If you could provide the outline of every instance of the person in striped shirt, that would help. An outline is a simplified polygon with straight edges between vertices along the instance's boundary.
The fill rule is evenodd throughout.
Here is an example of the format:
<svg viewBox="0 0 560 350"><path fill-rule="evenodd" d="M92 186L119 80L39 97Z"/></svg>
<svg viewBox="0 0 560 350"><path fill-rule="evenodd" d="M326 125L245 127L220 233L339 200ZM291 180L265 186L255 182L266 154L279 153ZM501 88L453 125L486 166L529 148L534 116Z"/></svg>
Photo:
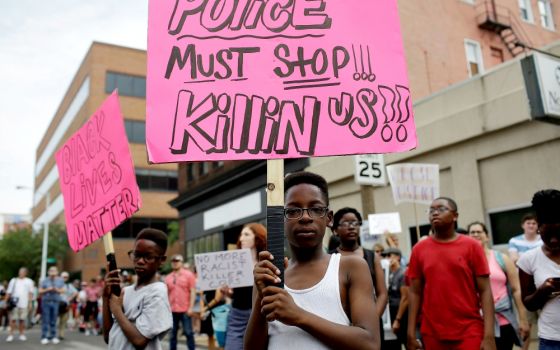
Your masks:
<svg viewBox="0 0 560 350"><path fill-rule="evenodd" d="M523 233L519 235L512 237L509 241L508 246L509 254L514 263L516 262L522 254L534 248L541 247L543 243L540 236L537 232L538 225L536 219L536 217L532 214L526 214L522 219L521 226L523 229Z"/></svg>

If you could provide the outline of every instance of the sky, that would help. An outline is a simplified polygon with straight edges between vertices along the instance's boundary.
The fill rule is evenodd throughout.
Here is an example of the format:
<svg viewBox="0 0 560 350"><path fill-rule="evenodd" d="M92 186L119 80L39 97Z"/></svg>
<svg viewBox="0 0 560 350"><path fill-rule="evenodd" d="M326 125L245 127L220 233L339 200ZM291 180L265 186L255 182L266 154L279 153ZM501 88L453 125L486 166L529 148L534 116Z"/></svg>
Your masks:
<svg viewBox="0 0 560 350"><path fill-rule="evenodd" d="M92 42L97 41L146 50L147 38L148 0L99 0L87 1L65 0L0 0L0 213L23 214L29 213L32 206L36 149Z"/></svg>

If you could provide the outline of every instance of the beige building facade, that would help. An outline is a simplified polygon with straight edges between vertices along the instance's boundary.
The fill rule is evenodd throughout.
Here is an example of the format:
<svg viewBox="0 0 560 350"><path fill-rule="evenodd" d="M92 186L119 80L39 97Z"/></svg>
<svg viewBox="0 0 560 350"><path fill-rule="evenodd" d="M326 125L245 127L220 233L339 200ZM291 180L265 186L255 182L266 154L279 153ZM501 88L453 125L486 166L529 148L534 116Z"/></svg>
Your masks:
<svg viewBox="0 0 560 350"><path fill-rule="evenodd" d="M457 199L460 207L460 224L464 226L474 219L489 222L495 243L503 243L509 236L519 233L519 216L527 210L532 193L542 187L559 187L559 169L549 162L560 154L558 146L558 126L532 121L519 60L535 48L542 48L560 39L557 26L560 22L560 4L555 0L440 0L420 1L398 0L400 20L418 135L418 147L415 151L385 156L386 164L410 162L439 164L440 170L440 193ZM226 167L217 169L216 174L226 173L232 176L214 177L206 182L187 181L179 196L171 202L179 211L189 257L198 252L222 249L234 240L243 222L254 219L264 220L264 212L242 218L236 217L217 227L205 227L205 213L223 210L228 203L236 203L239 193L227 198L221 194L213 198L212 191L246 191L249 186L246 179L234 183L235 171ZM416 238L415 226L425 231L428 221L425 211L427 206L407 204L394 205L390 186L371 188L354 183L354 156L311 158L306 169L324 175L330 184L331 208L336 210L345 206L356 207L365 214L399 211L403 228L401 236L402 247L407 255ZM180 165L180 179L188 178L194 167L189 163ZM263 204L255 199L252 208ZM534 174L541 167L547 171ZM197 168L205 169L202 162ZM327 244L330 233L324 238Z"/></svg>
<svg viewBox="0 0 560 350"><path fill-rule="evenodd" d="M115 88L118 88L121 109L125 119L125 127L140 189L143 203L142 208L130 219L113 231L117 262L122 268L130 268L132 265L125 253L132 248L133 237L141 228L150 226L167 230L167 224L177 219L177 211L167 203L177 195L177 164L150 165L147 161L145 145L145 112L146 108L145 93L146 51L94 42L91 46L60 104L36 151L35 178L32 218L35 227L45 222L64 223L63 201L60 191L54 154L63 143L83 125ZM77 254L70 251L64 264L64 268L85 280L98 275L105 266L105 255L102 242L98 241Z"/></svg>
<svg viewBox="0 0 560 350"><path fill-rule="evenodd" d="M532 119L529 101L525 85L520 59L514 59L481 74L417 101L414 106L418 140L418 148L407 153L385 155L385 164L408 163L438 164L440 171L440 195L455 198L459 208L459 226L465 227L471 222L477 220L487 223L495 244L505 244L513 236L521 233L520 218L530 210L532 195L538 190L548 188L560 188L560 126ZM390 185L365 189L354 182L354 161L352 156L314 159L307 170L323 174L330 185L332 210L346 206L356 207L365 214L399 212L403 231L400 235L401 247L407 255L416 239L416 225L422 226L424 232L429 228L427 205L407 203L395 205ZM560 41L546 49L560 56Z"/></svg>
<svg viewBox="0 0 560 350"><path fill-rule="evenodd" d="M436 0L428 2L399 0L398 4L418 139L418 148L410 152L386 155L385 165L400 163L438 163L440 170L440 195L456 198L460 209L459 225L465 226L473 220L485 221L491 229L494 243L503 245L512 236L521 232L519 218L529 210L532 195L536 190L549 187L560 188L560 126L532 120L521 68L520 59L531 52L531 48L546 49L558 55L560 35L557 29L560 22L560 3L553 0ZM390 187L359 186L354 180L354 156L313 158L307 170L323 174L329 182L333 209L349 206L361 210L365 217L372 213L400 212L403 231L400 235L402 248L407 255L416 240L416 225L425 233L429 228L426 205L404 203L395 206ZM326 245L331 232L324 237ZM372 245L376 240L371 240L364 245Z"/></svg>

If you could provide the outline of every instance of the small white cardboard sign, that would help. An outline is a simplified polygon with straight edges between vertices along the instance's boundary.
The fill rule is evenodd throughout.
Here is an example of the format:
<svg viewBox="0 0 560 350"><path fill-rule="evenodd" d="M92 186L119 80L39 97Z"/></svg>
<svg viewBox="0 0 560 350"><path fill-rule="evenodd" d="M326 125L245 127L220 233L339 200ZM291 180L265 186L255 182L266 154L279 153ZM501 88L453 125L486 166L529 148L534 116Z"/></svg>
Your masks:
<svg viewBox="0 0 560 350"><path fill-rule="evenodd" d="M198 284L201 291L214 290L226 285L232 288L249 286L253 286L253 263L250 249L237 249L239 250L223 251L200 254L195 254L194 258L198 276Z"/></svg>
<svg viewBox="0 0 560 350"><path fill-rule="evenodd" d="M393 233L398 233L402 232L402 229L400 219L400 215L398 212L392 213L368 214L369 230L369 234L373 235L377 235L382 234L386 231Z"/></svg>

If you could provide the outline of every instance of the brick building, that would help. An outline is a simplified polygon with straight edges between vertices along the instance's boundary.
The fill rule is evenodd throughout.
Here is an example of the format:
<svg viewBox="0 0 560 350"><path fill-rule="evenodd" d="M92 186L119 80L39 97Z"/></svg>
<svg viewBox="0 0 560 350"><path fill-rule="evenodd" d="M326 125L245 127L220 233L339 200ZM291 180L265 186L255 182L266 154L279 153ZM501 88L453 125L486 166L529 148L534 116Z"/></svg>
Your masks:
<svg viewBox="0 0 560 350"><path fill-rule="evenodd" d="M118 87L122 112L125 118L125 126L143 202L141 210L113 231L113 235L118 265L125 268L133 266L125 252L131 249L134 235L142 228L148 226L167 230L167 224L177 218L177 211L168 205L168 201L177 196L177 164L148 165L145 147L145 95L146 51L93 42L59 106L39 145L36 153L34 194L32 213L33 223L54 222L64 223L63 202L60 191L54 153L65 141L71 135L81 127L114 89ZM105 254L101 239L77 254L69 253L64 267L69 271L82 274L82 278L87 279L98 275L105 264Z"/></svg>

